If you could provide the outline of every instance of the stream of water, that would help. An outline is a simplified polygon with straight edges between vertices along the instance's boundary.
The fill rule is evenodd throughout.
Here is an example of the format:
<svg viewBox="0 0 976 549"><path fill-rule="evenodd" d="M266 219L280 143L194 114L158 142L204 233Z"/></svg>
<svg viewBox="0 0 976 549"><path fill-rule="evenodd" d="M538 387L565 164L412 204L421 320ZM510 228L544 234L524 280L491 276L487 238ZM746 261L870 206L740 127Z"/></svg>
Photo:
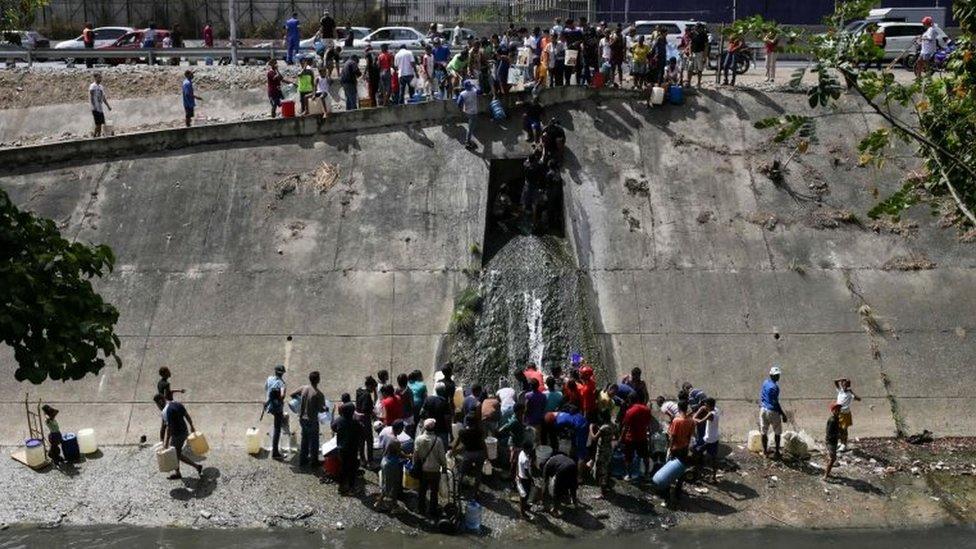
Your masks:
<svg viewBox="0 0 976 549"><path fill-rule="evenodd" d="M0 533L0 549L41 548L129 549L134 548L218 549L225 548L260 549L277 547L306 548L426 549L432 547L469 549L473 546L489 546L502 543L470 536L448 537L437 535L408 536L388 531L367 532L356 530L345 531L217 529L201 530L170 528L116 527L66 527L50 530L12 528ZM788 547L798 549L820 547L870 549L945 547L955 549L976 547L976 529L969 527L941 527L930 529L897 530L805 530L795 529L655 531L614 535L611 540L606 537L595 537L532 541L530 546L555 549L597 549L606 546L609 540L617 547L645 547L649 544L668 549L744 549Z"/></svg>

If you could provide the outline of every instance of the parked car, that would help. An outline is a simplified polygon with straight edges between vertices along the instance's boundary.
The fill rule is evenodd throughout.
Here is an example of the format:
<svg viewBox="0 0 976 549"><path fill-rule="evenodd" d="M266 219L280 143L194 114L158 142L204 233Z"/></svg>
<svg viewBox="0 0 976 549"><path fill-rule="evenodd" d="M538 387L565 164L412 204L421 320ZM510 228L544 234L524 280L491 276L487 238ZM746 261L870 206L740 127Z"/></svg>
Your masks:
<svg viewBox="0 0 976 549"><path fill-rule="evenodd" d="M364 39L371 31L371 29L367 27L350 27L355 41ZM302 40L299 45L301 50L314 50L315 37L312 37ZM344 42L346 37L346 28L342 27L336 29L337 41L341 46Z"/></svg>
<svg viewBox="0 0 976 549"><path fill-rule="evenodd" d="M424 35L423 35L415 29L410 27L383 27L374 31L362 39L354 41L354 47L363 47L370 45L377 48L385 44L391 49L399 48L402 45L412 48L418 48L425 44L426 40Z"/></svg>
<svg viewBox="0 0 976 549"><path fill-rule="evenodd" d="M853 34L860 34L867 31L869 24L875 23L885 36L885 47L884 60L889 61L901 58L903 65L909 68L913 68L917 55L916 41L925 31L925 26L919 23L888 21L880 21L860 20L850 23L845 27L843 32ZM941 28L936 27L940 35L940 40L943 44L948 41L949 37Z"/></svg>
<svg viewBox="0 0 976 549"><path fill-rule="evenodd" d="M98 48L111 45L120 38L136 29L129 27L98 27L93 30L95 37L95 47ZM61 41L55 45L55 49L84 49L84 45L81 34L76 39Z"/></svg>
<svg viewBox="0 0 976 549"><path fill-rule="evenodd" d="M110 45L105 46L97 49L104 50L131 50L135 52L142 49L143 37L146 29L140 29L125 34ZM106 59L107 63L113 65L128 63L148 62L148 55L138 55L130 58L112 58ZM170 34L170 30L160 29L156 29L156 38L157 48L159 48L163 40Z"/></svg>
<svg viewBox="0 0 976 549"><path fill-rule="evenodd" d="M0 37L0 43L13 45L22 47L26 49L36 49L40 48L45 49L50 47L50 40L36 31L12 30L10 31L4 31Z"/></svg>
<svg viewBox="0 0 976 549"><path fill-rule="evenodd" d="M697 21L689 20L643 20L635 22L636 35L644 36L645 41L649 41L652 34L656 31L659 26L664 27L667 34L668 43L670 47L677 48L687 28L697 24Z"/></svg>

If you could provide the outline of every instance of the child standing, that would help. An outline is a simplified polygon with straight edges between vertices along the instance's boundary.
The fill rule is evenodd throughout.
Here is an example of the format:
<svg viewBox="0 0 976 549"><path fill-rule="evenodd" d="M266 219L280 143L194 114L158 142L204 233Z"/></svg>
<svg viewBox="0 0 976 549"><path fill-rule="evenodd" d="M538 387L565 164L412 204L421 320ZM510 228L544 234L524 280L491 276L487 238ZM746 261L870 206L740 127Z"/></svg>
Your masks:
<svg viewBox="0 0 976 549"><path fill-rule="evenodd" d="M313 94L315 88L314 85L315 76L308 58L301 59L301 70L298 76L297 81L301 110L301 115L309 115L309 99Z"/></svg>
<svg viewBox="0 0 976 549"><path fill-rule="evenodd" d="M323 118L327 118L332 112L331 99L332 101L331 84L329 76L329 70L325 67L321 67L319 70L319 75L316 81L316 91L315 96L320 99L323 107Z"/></svg>
<svg viewBox="0 0 976 549"><path fill-rule="evenodd" d="M828 459L823 477L824 480L827 480L836 461L839 439L841 435L840 418L841 408L840 404L835 403L830 406L831 415L826 424L825 443L828 455Z"/></svg>
<svg viewBox="0 0 976 549"><path fill-rule="evenodd" d="M54 463L58 463L62 460L60 448L62 441L62 437L56 417L60 411L48 405L43 405L42 410L46 417L45 421L45 425L48 431L48 440L50 447L48 455Z"/></svg>
<svg viewBox="0 0 976 549"><path fill-rule="evenodd" d="M612 424L608 423L599 424L593 421L590 426L591 445L595 448L594 457L589 466L594 472L594 477L601 491L599 498L607 498L611 489L611 464L613 451L614 431Z"/></svg>
<svg viewBox="0 0 976 549"><path fill-rule="evenodd" d="M854 401L859 401L862 399L853 392L850 379L844 378L840 378L833 381L837 391L837 397L836 402L841 408L839 416L840 432L838 451L843 452L847 449L849 431L853 424L851 406Z"/></svg>
<svg viewBox="0 0 976 549"><path fill-rule="evenodd" d="M524 441L517 462L517 486L519 497L519 514L521 519L527 519L527 514L530 509L531 505L530 499L534 482L533 470L535 466L535 452L533 443L530 441Z"/></svg>

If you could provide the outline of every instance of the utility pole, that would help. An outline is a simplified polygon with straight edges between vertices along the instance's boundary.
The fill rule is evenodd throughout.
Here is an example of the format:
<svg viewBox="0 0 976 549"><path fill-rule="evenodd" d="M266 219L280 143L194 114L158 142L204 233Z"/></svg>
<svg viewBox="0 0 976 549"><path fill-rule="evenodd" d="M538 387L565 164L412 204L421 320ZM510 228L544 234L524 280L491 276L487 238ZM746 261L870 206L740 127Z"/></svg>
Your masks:
<svg viewBox="0 0 976 549"><path fill-rule="evenodd" d="M237 65L237 24L236 17L235 0L228 0L229 18L229 27L231 56L231 64L235 66Z"/></svg>
<svg viewBox="0 0 976 549"><path fill-rule="evenodd" d="M737 13L737 0L732 0L732 21L733 23L736 19Z"/></svg>
<svg viewBox="0 0 976 549"><path fill-rule="evenodd" d="M629 16L630 0L625 0L624 15L624 22L629 24L630 21Z"/></svg>

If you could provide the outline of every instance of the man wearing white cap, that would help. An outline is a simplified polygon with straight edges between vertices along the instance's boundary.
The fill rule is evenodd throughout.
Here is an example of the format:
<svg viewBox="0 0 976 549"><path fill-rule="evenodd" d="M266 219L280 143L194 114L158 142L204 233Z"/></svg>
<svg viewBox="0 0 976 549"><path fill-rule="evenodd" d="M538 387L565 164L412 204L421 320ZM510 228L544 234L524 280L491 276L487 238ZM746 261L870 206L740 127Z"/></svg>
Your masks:
<svg viewBox="0 0 976 549"><path fill-rule="evenodd" d="M437 421L431 417L423 421L423 434L419 435L415 441L413 458L415 465L421 467L422 472L418 494L418 512L423 515L429 512L435 519L439 517L438 494L440 483L440 472L442 468L447 466L445 444L436 433ZM428 491L429 493L429 507L428 504Z"/></svg>
<svg viewBox="0 0 976 549"><path fill-rule="evenodd" d="M762 436L762 443L764 455L768 454L768 432L771 426L774 434L775 448L775 457L780 458L780 445L783 421L786 421L786 416L779 403L779 389L778 382L781 372L779 365L774 365L769 372L769 378L763 383L760 396L761 409L760 414L760 429Z"/></svg>

